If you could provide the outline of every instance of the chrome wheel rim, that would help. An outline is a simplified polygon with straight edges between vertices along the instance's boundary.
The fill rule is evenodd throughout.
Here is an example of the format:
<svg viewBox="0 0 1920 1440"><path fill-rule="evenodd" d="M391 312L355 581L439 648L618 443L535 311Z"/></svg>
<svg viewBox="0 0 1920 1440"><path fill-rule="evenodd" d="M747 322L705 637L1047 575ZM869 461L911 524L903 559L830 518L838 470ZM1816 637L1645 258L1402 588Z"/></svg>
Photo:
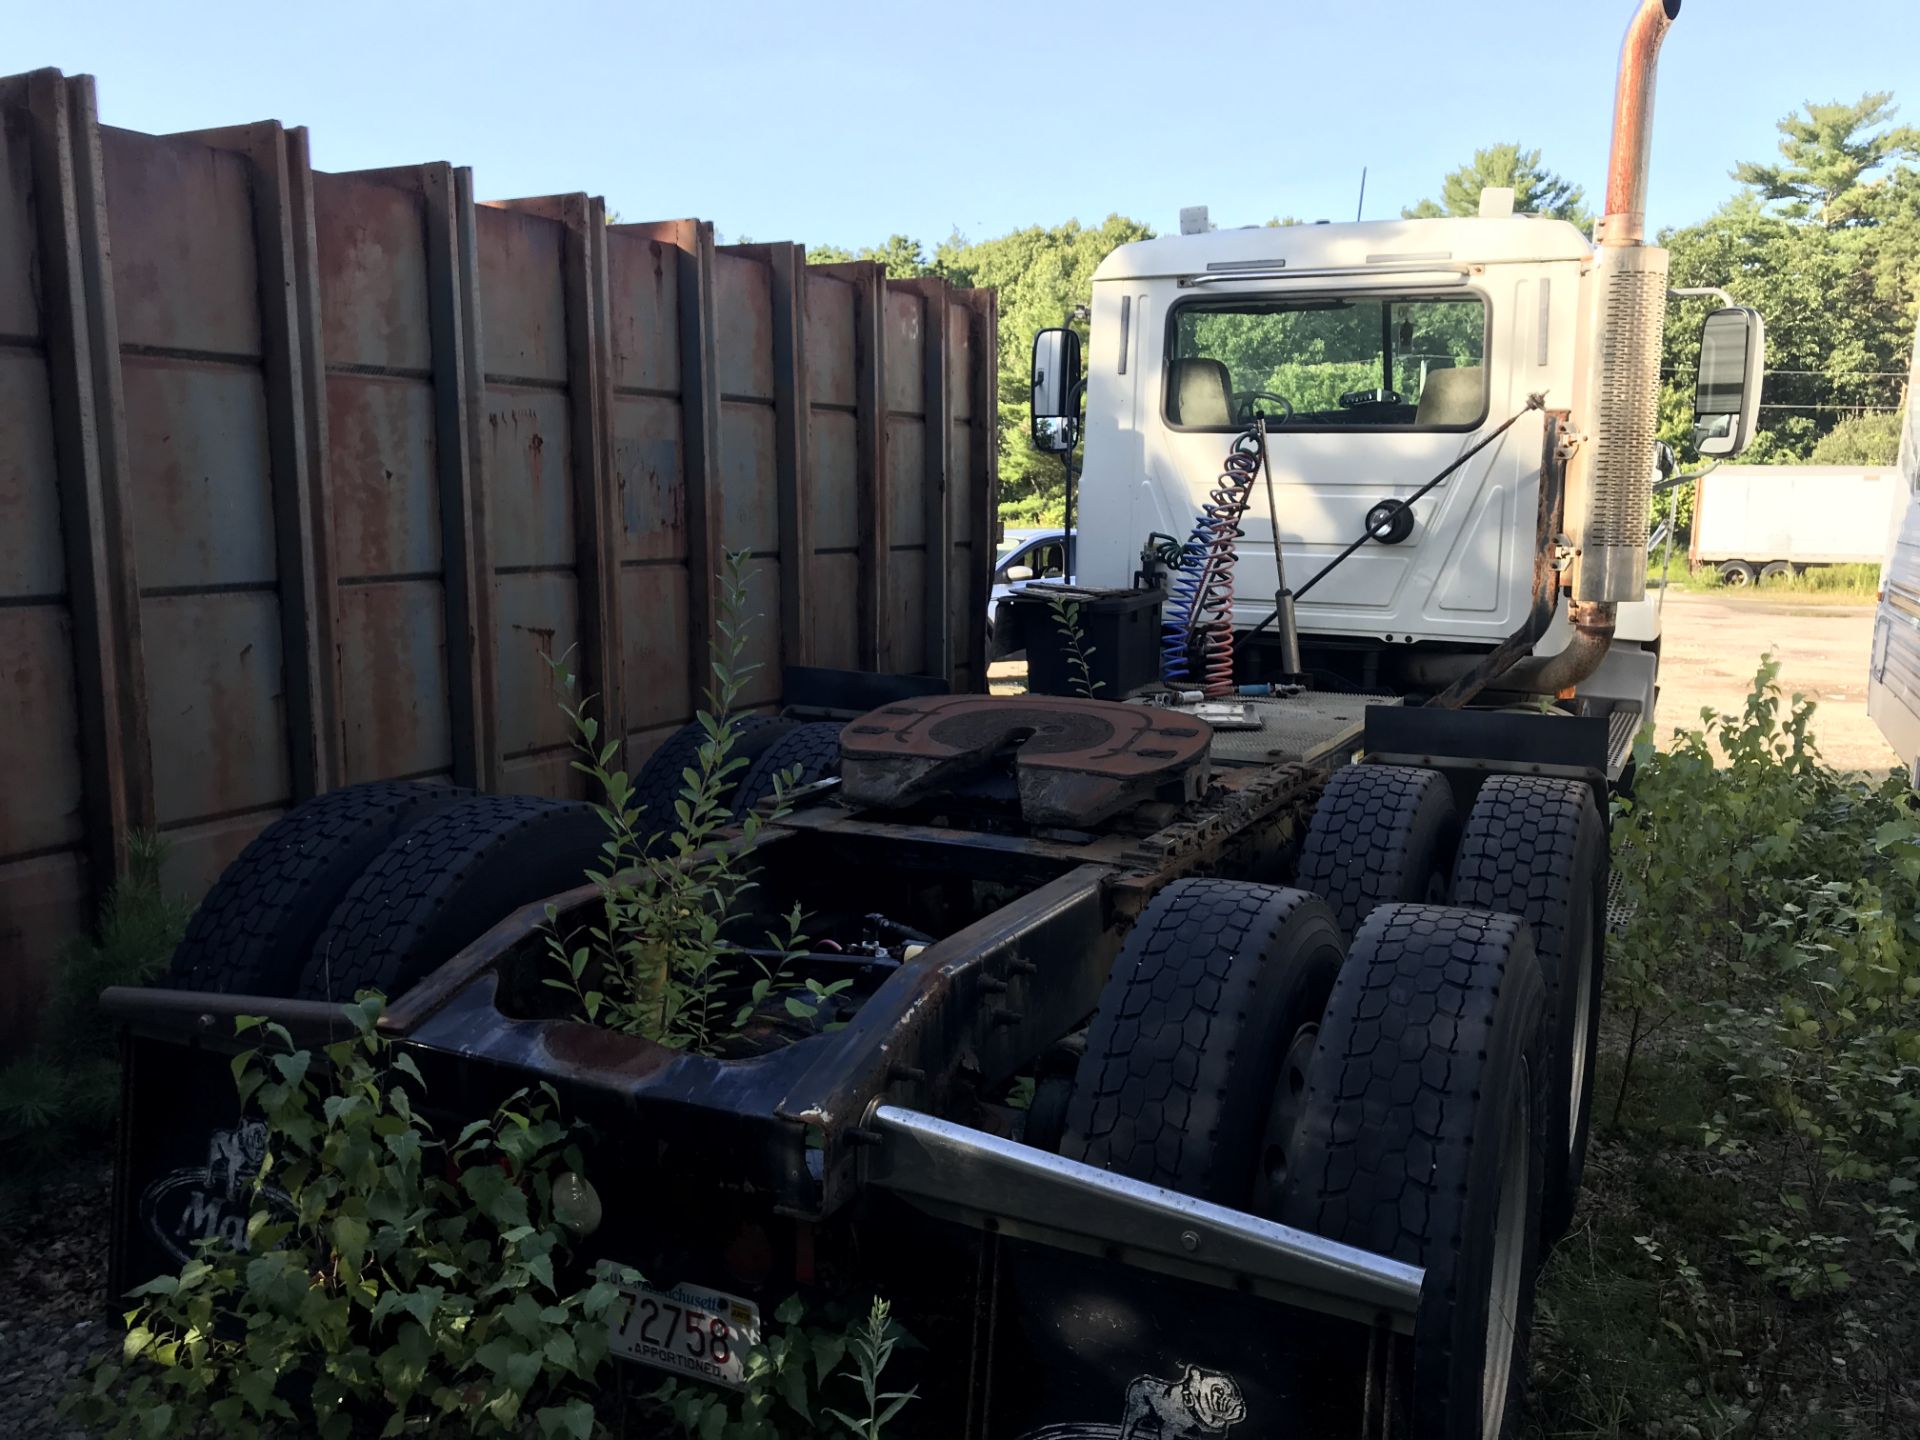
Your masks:
<svg viewBox="0 0 1920 1440"><path fill-rule="evenodd" d="M1518 1310L1528 1235L1527 1192L1531 1145L1527 1071L1523 1064L1518 1092L1508 1115L1501 1147L1500 1193L1495 1220L1483 1368L1481 1433L1484 1440L1497 1440L1502 1430L1518 1337Z"/></svg>

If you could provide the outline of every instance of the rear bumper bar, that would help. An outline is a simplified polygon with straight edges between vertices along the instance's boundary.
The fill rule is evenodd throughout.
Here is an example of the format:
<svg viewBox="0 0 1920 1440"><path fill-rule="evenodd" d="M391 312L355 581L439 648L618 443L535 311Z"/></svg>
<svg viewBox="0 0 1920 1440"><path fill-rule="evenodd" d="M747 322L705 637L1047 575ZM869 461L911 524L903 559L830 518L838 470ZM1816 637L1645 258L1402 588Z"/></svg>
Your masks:
<svg viewBox="0 0 1920 1440"><path fill-rule="evenodd" d="M880 1104L871 1111L866 1129L876 1137L862 1164L865 1182L892 1191L930 1214L1018 1238L1260 1296L1411 1334L1424 1275L1422 1269L901 1107Z"/></svg>

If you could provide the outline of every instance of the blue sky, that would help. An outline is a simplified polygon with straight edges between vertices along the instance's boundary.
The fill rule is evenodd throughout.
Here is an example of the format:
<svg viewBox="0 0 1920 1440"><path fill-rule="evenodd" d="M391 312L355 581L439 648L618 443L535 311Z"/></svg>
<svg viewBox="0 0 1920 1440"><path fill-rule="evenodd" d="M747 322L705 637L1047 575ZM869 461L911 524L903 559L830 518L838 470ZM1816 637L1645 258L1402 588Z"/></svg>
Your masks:
<svg viewBox="0 0 1920 1440"><path fill-rule="evenodd" d="M1631 0L1359 0L1226 5L1207 0L945 5L699 3L263 3L0 0L0 74L47 66L96 75L105 122L156 133L273 118L310 127L315 165L336 171L443 159L472 166L483 199L592 190L631 220L701 215L735 238L863 245L900 231L933 243L955 229L978 239L1029 223L1124 213L1169 231L1181 205L1207 203L1217 224L1353 216L1361 167L1368 166L1367 214L1378 219L1430 192L1475 146L1509 138L1542 148L1547 164L1598 192L1604 168L1614 63ZM1906 86L1904 119L1920 125L1920 2L1865 0L1810 6L1778 0L1687 0L1663 57L1650 206L1655 225L1695 220L1731 193L1730 164L1775 153L1774 120L1803 102Z"/></svg>

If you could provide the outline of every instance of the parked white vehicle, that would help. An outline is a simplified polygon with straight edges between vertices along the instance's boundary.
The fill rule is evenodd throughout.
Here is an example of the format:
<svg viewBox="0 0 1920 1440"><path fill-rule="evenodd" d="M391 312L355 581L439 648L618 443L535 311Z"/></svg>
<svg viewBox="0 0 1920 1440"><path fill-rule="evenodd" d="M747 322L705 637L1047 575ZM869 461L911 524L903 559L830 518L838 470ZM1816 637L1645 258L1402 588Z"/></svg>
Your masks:
<svg viewBox="0 0 1920 1440"><path fill-rule="evenodd" d="M1725 584L1739 586L1785 577L1810 567L1848 563L1879 563L1885 554L1890 527L1908 497L1896 467L1808 466L1722 466L1698 480L1689 551L1691 564L1715 566Z"/></svg>
<svg viewBox="0 0 1920 1440"><path fill-rule="evenodd" d="M1916 785L1920 785L1920 406L1914 399L1920 388L1920 336L1918 329L1907 390L1909 399L1898 459L1901 508L1885 554L1870 662L1867 709L1908 769Z"/></svg>

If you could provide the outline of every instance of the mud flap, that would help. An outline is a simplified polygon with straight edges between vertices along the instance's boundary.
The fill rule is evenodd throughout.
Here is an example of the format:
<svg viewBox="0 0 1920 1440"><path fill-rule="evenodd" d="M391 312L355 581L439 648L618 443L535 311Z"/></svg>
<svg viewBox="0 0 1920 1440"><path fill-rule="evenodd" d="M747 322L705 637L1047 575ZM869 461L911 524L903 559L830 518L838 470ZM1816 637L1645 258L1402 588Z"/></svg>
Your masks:
<svg viewBox="0 0 1920 1440"><path fill-rule="evenodd" d="M263 1121L242 1114L227 1052L130 1034L124 1042L123 1093L109 1270L109 1294L116 1298L157 1275L174 1273L193 1255L199 1240L216 1238L244 1249L248 1219L257 1203L287 1205L286 1196L271 1184L254 1189L267 1138Z"/></svg>
<svg viewBox="0 0 1920 1440"><path fill-rule="evenodd" d="M992 1357L987 1376L988 1440L1226 1440L1236 1436L1384 1437L1405 1432L1403 1397L1411 1341L1382 1326L1320 1314L1261 1298L1028 1243L1002 1240Z"/></svg>

